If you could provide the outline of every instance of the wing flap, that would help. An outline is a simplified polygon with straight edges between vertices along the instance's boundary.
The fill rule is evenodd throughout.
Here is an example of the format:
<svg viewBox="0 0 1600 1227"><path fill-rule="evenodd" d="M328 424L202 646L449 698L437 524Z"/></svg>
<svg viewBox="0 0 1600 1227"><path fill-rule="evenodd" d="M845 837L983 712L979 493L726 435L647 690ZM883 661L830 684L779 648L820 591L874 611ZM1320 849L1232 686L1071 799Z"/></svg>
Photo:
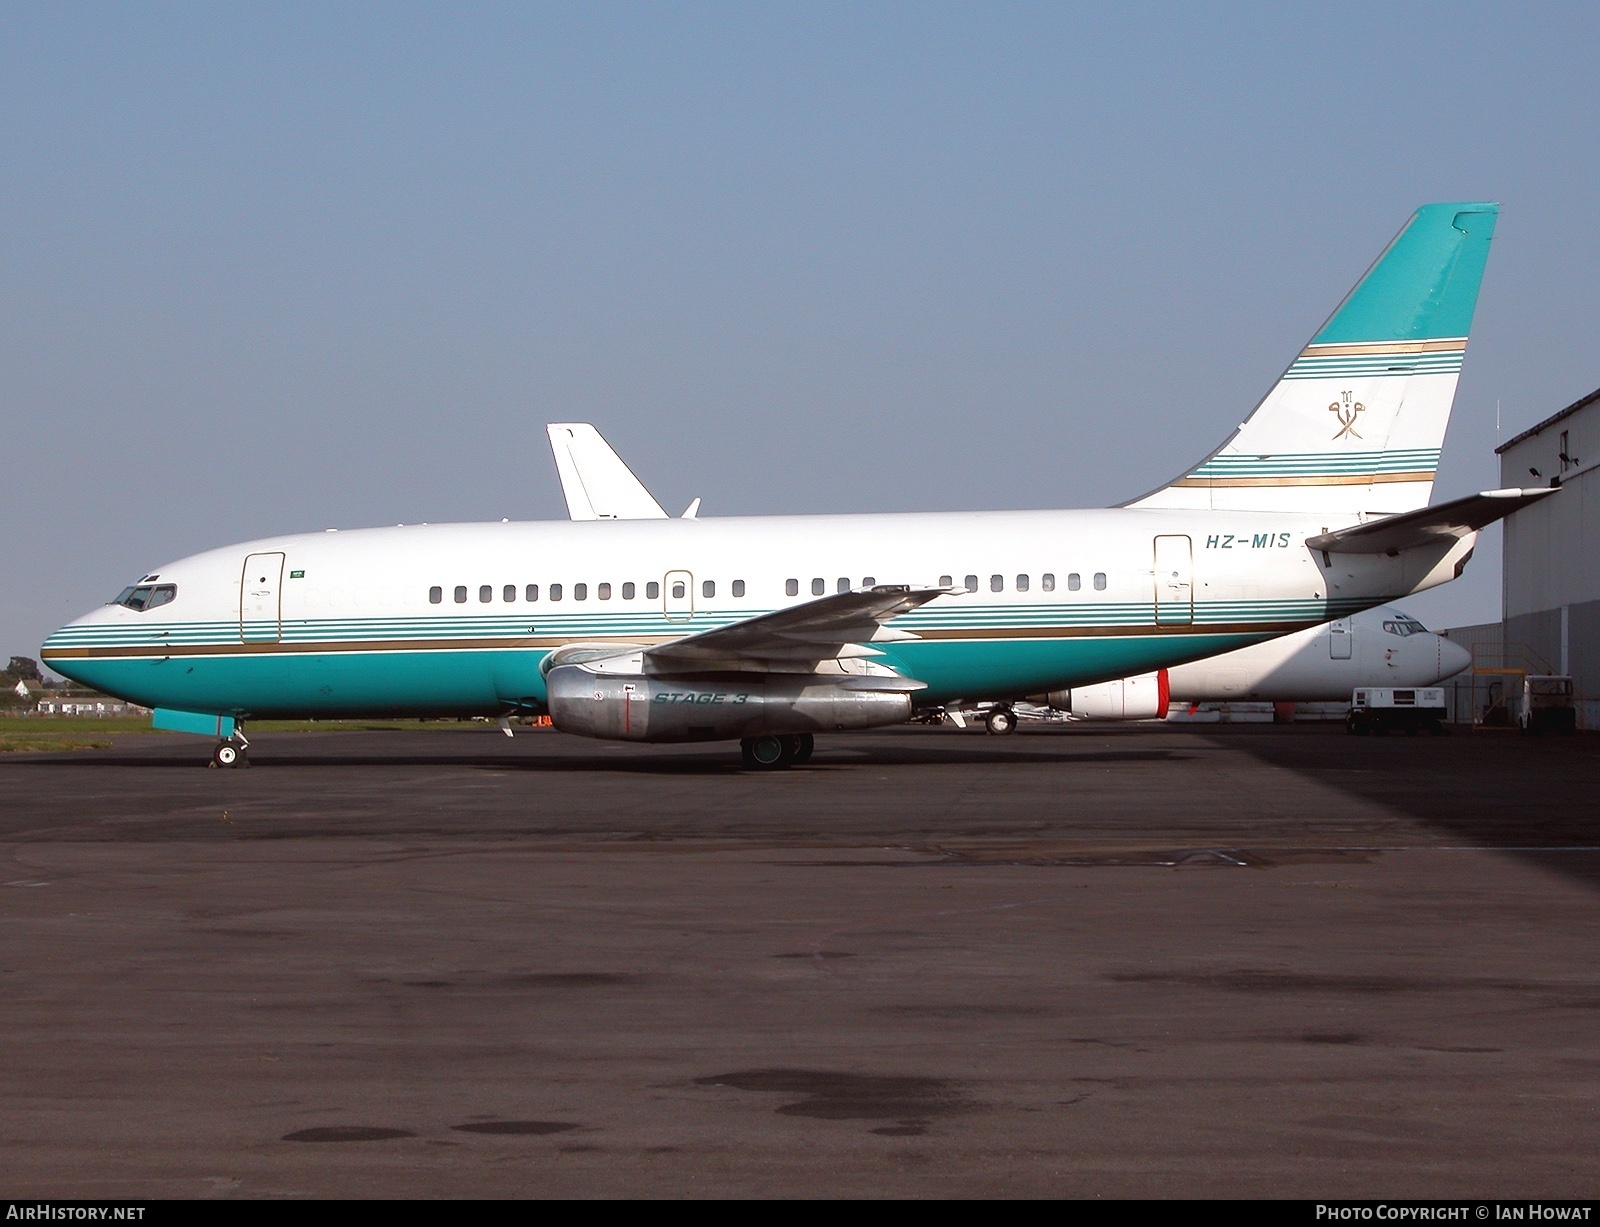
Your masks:
<svg viewBox="0 0 1600 1227"><path fill-rule="evenodd" d="M653 671L718 668L771 661L778 662L816 661L868 655L858 648L878 637L897 639L908 636L905 631L883 636L884 623L947 593L947 589L882 586L870 590L841 593L710 630L647 649L644 655L647 667Z"/></svg>

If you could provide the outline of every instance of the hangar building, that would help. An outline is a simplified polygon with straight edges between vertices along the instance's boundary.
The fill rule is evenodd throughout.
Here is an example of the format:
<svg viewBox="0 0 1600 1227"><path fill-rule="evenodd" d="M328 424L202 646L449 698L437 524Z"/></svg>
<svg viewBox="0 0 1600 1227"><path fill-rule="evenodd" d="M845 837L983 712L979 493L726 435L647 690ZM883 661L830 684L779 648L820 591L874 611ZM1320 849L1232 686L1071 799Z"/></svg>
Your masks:
<svg viewBox="0 0 1600 1227"><path fill-rule="evenodd" d="M1596 390L1499 447L1501 487L1559 485L1563 493L1515 513L1504 521L1503 640L1508 652L1523 644L1557 672L1571 674L1585 727L1600 727L1600 475L1600 390Z"/></svg>

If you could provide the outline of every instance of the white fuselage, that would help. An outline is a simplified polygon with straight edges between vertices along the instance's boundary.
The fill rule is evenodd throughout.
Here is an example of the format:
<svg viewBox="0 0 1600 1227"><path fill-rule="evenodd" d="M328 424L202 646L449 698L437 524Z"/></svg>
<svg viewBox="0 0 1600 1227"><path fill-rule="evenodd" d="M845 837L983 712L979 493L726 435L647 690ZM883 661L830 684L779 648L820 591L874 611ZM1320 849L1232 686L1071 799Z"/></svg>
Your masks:
<svg viewBox="0 0 1600 1227"><path fill-rule="evenodd" d="M926 702L1032 693L1169 667L1311 626L1451 578L1471 538L1405 554L1325 557L1306 548L1305 538L1331 526L1328 518L1285 513L1112 509L1097 510L430 525L307 534L261 540L197 555L159 568L157 582L177 586L173 601L143 612L108 604L52 635L43 654L55 670L152 707L251 716L535 711L543 701L542 661L552 650L576 642L653 644L854 588L888 584L972 586L894 620L905 640L872 645L887 666L927 683Z"/></svg>

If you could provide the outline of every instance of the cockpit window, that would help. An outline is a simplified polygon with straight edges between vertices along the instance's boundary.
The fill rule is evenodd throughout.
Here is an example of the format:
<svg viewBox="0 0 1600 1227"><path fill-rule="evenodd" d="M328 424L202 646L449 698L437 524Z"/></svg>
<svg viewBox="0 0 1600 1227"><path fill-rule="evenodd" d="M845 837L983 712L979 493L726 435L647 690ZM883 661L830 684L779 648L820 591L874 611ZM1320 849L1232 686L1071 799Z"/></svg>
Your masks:
<svg viewBox="0 0 1600 1227"><path fill-rule="evenodd" d="M1382 622L1382 628L1385 632L1401 637L1405 637L1426 632L1424 625L1413 619L1395 619Z"/></svg>
<svg viewBox="0 0 1600 1227"><path fill-rule="evenodd" d="M162 606L175 600L177 592L177 585L138 585L124 590L112 603L142 612Z"/></svg>

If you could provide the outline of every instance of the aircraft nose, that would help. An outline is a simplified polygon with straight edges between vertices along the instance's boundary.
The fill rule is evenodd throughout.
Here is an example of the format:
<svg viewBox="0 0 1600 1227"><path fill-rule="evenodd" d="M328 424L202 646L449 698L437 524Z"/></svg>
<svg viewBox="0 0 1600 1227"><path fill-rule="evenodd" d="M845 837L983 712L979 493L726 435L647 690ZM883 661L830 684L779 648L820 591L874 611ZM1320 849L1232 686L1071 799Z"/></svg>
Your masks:
<svg viewBox="0 0 1600 1227"><path fill-rule="evenodd" d="M1441 636L1435 636L1437 643L1439 675L1438 680L1444 680L1470 667L1472 663L1472 653L1465 647Z"/></svg>

